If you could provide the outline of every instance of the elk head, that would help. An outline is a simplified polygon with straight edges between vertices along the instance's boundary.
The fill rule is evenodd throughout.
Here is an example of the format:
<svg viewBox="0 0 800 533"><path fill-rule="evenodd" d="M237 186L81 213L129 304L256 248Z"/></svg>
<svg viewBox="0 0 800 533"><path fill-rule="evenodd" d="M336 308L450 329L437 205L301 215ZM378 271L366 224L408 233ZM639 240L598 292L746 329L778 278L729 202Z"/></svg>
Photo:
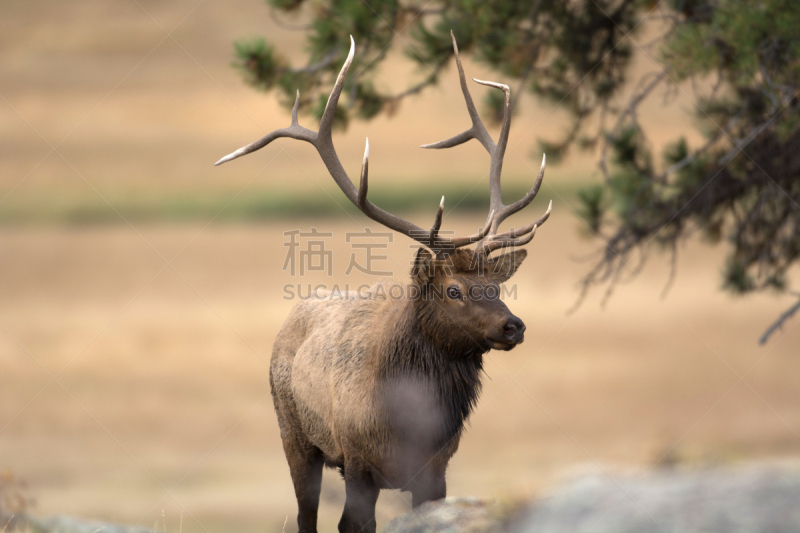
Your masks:
<svg viewBox="0 0 800 533"><path fill-rule="evenodd" d="M431 149L449 148L474 139L479 141L491 157L489 178L490 200L489 213L482 229L473 235L464 237L447 237L440 234L444 207L443 196L432 226L426 230L376 206L367 199L368 186L369 144L367 139L362 165L359 189L355 186L341 165L333 144L331 133L335 111L356 49L351 35L350 51L330 95L317 132L299 125L297 114L299 103L299 91L293 108L291 126L271 132L261 139L222 158L214 165L219 165L262 148L277 138L287 137L308 142L316 148L333 179L350 201L371 219L420 243L412 273L412 280L423 294L420 312L427 317L432 331L440 327L458 326L462 333L454 336L453 342L476 342L483 352L492 349L510 349L523 340L524 325L499 299L499 285L511 277L527 254L523 249L492 257L494 251L520 247L532 241L538 227L548 219L552 208L552 201L541 218L522 227L498 233L499 226L505 219L529 205L539 191L543 179L546 161L544 155L539 173L531 189L524 197L509 205L503 204L501 196L501 173L511 122L510 89L506 85L474 79L477 83L502 90L506 96L502 124L497 144L491 137L480 119L468 89L455 38L451 32L455 57L463 95L472 124L469 129L447 140L421 147Z"/></svg>
<svg viewBox="0 0 800 533"><path fill-rule="evenodd" d="M526 256L526 250L517 250L492 258L468 249L457 249L445 256L435 257L427 248L421 247L417 252L412 270L412 281L417 289L412 292L421 333L448 353L463 354L482 353L492 349L510 350L524 340L525 325L519 318L512 314L500 298L501 294L500 284L508 280L515 272Z"/></svg>

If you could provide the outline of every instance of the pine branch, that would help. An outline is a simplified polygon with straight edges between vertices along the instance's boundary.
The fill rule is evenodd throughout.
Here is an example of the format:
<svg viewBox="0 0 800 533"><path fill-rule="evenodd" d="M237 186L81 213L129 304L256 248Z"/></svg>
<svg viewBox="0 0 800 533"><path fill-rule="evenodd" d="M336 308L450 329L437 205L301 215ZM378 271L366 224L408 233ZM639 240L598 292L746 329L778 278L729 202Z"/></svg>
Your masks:
<svg viewBox="0 0 800 533"><path fill-rule="evenodd" d="M617 120L610 133L604 139L601 151L601 156L598 165L606 178L609 178L607 163L608 150L612 140L620 131L626 117L631 116L635 116L636 110L642 102L666 77L666 70L661 71L655 78L630 100L626 109L621 112Z"/></svg>
<svg viewBox="0 0 800 533"><path fill-rule="evenodd" d="M759 339L759 345L764 345L772 334L779 329L781 329L785 322L791 318L800 308L800 295L796 294L798 297L798 301L781 314L778 318L762 335Z"/></svg>

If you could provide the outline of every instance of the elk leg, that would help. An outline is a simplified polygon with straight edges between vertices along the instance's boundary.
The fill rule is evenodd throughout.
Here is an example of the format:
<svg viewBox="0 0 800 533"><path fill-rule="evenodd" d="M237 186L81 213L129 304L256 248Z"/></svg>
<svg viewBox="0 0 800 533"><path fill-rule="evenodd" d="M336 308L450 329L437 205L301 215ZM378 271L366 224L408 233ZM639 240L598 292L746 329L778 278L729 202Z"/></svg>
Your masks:
<svg viewBox="0 0 800 533"><path fill-rule="evenodd" d="M314 446L302 446L290 439L284 439L284 448L289 465L298 505L298 533L316 533L319 502L324 461L322 452Z"/></svg>
<svg viewBox="0 0 800 533"><path fill-rule="evenodd" d="M375 483L370 473L362 470L356 470L349 463L345 468L345 481L346 499L344 511L338 527L340 533L376 533L375 508L380 489Z"/></svg>
<svg viewBox="0 0 800 533"><path fill-rule="evenodd" d="M415 508L424 503L444 498L446 495L446 483L444 473L438 474L422 475L420 481L413 486L411 490L412 494L412 507Z"/></svg>

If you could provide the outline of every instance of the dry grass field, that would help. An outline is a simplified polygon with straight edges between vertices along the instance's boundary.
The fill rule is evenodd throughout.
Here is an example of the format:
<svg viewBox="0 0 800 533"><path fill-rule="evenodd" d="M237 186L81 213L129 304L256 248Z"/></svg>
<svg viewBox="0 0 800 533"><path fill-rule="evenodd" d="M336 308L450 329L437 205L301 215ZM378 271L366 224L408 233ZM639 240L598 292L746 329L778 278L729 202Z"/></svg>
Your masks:
<svg viewBox="0 0 800 533"><path fill-rule="evenodd" d="M287 56L302 57L300 36L276 26L260 0L150 0L4 0L0 5L0 427L0 466L29 481L39 515L66 514L179 529L192 533L271 531L294 531L295 502L269 395L267 369L272 341L292 303L283 299L285 284L369 282L367 275L344 275L352 251L344 236L365 224L360 215L321 219L311 213L251 225L226 223L210 216L179 224L56 225L16 223L14 217L91 201L111 214L125 198L214 197L222 200L274 191L342 198L310 147L285 141L217 170L210 165L222 155L289 121L273 99L249 90L230 66L233 40L263 34L276 41ZM554 198L554 214L530 247L531 255L514 280L518 295L508 306L529 325L526 343L511 352L487 355L485 389L461 448L450 465L450 494L514 499L542 492L576 468L608 471L652 465L666 455L690 464L800 455L800 321L794 321L763 348L755 340L788 303L765 296L736 301L718 291L722 251L691 243L681 250L677 279L665 299L660 296L669 276L667 266L653 263L633 282L621 285L604 308L598 290L575 313L567 314L578 293L576 282L589 265L578 260L597 245L580 239L573 198L563 187L592 180L594 156L573 155L562 167L551 166L535 210ZM484 188L486 156L472 144L447 152L424 152L417 145L451 136L468 122L452 68L437 89L404 103L396 116L353 126L336 141L346 168L358 168L366 134L371 142L371 190L390 194L394 189L467 182ZM515 121L503 176L508 184L530 182L539 161L529 157L536 136L554 136L566 128L561 113L528 99ZM285 231L315 227L332 232L333 277L294 277L283 270ZM641 111L658 144L690 130L691 96L680 91L666 108L658 98ZM323 530L332 530L343 504L343 484L329 471L325 476L322 511ZM404 238L396 237L384 266L404 278L411 252ZM407 499L386 491L379 500L379 525L407 508ZM382 83L405 86L417 79L394 58L387 64ZM481 215L448 212L445 227L471 231ZM423 208L410 216L424 227L434 212ZM653 68L646 54L638 54L637 71ZM486 68L469 63L470 75L486 76Z"/></svg>
<svg viewBox="0 0 800 533"><path fill-rule="evenodd" d="M309 230L314 219L255 226L239 225L64 229L8 229L1 231L0 301L0 461L30 482L39 514L64 513L150 525L166 516L168 529L176 529L182 511L186 531L279 531L287 514L293 528L294 499L268 391L267 365L272 341L292 303L283 300L285 283L369 283L368 275L344 275L351 252L344 233L359 230L357 221L327 223L334 278L318 275L299 278L282 271L284 231L291 228ZM566 314L576 295L574 283L585 267L573 258L589 249L577 236L567 205L557 200L554 215L532 244L531 257L514 280L518 293L507 304L530 326L526 342L510 353L491 352L487 357L485 391L449 472L450 494L514 498L541 491L576 467L614 471L615 466L649 466L674 445L671 454L690 463L800 454L800 391L798 387L800 332L796 322L766 347L756 347L756 337L782 306L768 297L735 301L716 291L718 254L692 245L683 251L676 283L664 301L660 295L668 273L655 265L634 282L621 287L603 310L596 292L576 313ZM322 516L332 528L342 507L343 485L330 470L326 475ZM409 243L398 238L392 245L392 260L375 264L403 278L410 255ZM406 508L403 500L386 491L379 501L380 523ZM463 232L475 223L462 217L447 222Z"/></svg>
<svg viewBox="0 0 800 533"><path fill-rule="evenodd" d="M156 195L164 191L193 192L210 189L232 195L245 187L282 187L319 192L319 187L333 191L322 164L307 145L283 139L252 157L216 169L210 165L221 156L289 122L289 116L272 95L266 96L246 86L232 66L234 40L264 36L277 43L280 52L296 62L303 60L302 34L278 27L261 1L251 0L177 0L169 3L150 0L81 0L55 4L41 0L5 0L0 7L0 187L6 205L35 198L64 200L123 192ZM472 143L447 152L419 150L419 145L449 137L469 124L454 68L449 68L438 87L404 102L392 118L382 117L368 124L356 122L335 140L345 168L358 168L366 136L371 137L372 190L427 182L472 179L476 168L486 168L485 153ZM552 104L537 102L526 96L514 121L503 173L506 182L527 182L538 169L539 156L531 152L537 137L556 139L566 130L565 115ZM678 91L665 108L660 94L641 109L641 119L653 132L657 146L682 134L695 139L685 113L694 101L688 92ZM410 69L400 58L407 39L400 34L398 52L390 55L378 81L384 88L399 91L427 75ZM594 171L595 156L576 153L561 168L560 181L586 181ZM637 55L636 71L643 74L656 68L653 49ZM469 76L492 78L485 66L467 62ZM480 99L487 89L476 85L472 93ZM641 43L648 41L647 32L638 38Z"/></svg>

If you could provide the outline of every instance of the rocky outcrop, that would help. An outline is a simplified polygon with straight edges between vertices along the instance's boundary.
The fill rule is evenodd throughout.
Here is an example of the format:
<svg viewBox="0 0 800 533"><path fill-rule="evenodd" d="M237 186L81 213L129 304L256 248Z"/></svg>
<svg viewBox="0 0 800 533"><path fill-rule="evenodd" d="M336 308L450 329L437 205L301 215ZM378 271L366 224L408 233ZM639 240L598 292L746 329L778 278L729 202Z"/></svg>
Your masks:
<svg viewBox="0 0 800 533"><path fill-rule="evenodd" d="M522 533L643 533L647 532L704 533L800 532L800 468L775 465L754 465L746 467L724 469L720 468L688 471L664 470L642 476L612 476L590 476L578 478L560 487L549 497L535 503L516 531Z"/></svg>
<svg viewBox="0 0 800 533"><path fill-rule="evenodd" d="M466 532L479 533L501 532L514 533L793 533L800 532L800 465L766 465L762 464L735 468L717 468L694 470L660 470L643 475L581 476L556 488L550 496L530 503L521 514L508 506L502 507L490 502L472 499L452 498L426 504L394 520L384 529L384 533Z"/></svg>
<svg viewBox="0 0 800 533"><path fill-rule="evenodd" d="M503 514L497 505L492 502L471 498L446 498L446 499L424 504L410 512L397 518L391 522L383 529L383 533L426 533L430 532L445 533L485 533L502 531L504 527Z"/></svg>
<svg viewBox="0 0 800 533"><path fill-rule="evenodd" d="M66 516L55 516L44 518L33 517L28 515L23 515L20 525L16 530L37 533L155 533L151 529L139 526L128 526L92 520L84 520Z"/></svg>

